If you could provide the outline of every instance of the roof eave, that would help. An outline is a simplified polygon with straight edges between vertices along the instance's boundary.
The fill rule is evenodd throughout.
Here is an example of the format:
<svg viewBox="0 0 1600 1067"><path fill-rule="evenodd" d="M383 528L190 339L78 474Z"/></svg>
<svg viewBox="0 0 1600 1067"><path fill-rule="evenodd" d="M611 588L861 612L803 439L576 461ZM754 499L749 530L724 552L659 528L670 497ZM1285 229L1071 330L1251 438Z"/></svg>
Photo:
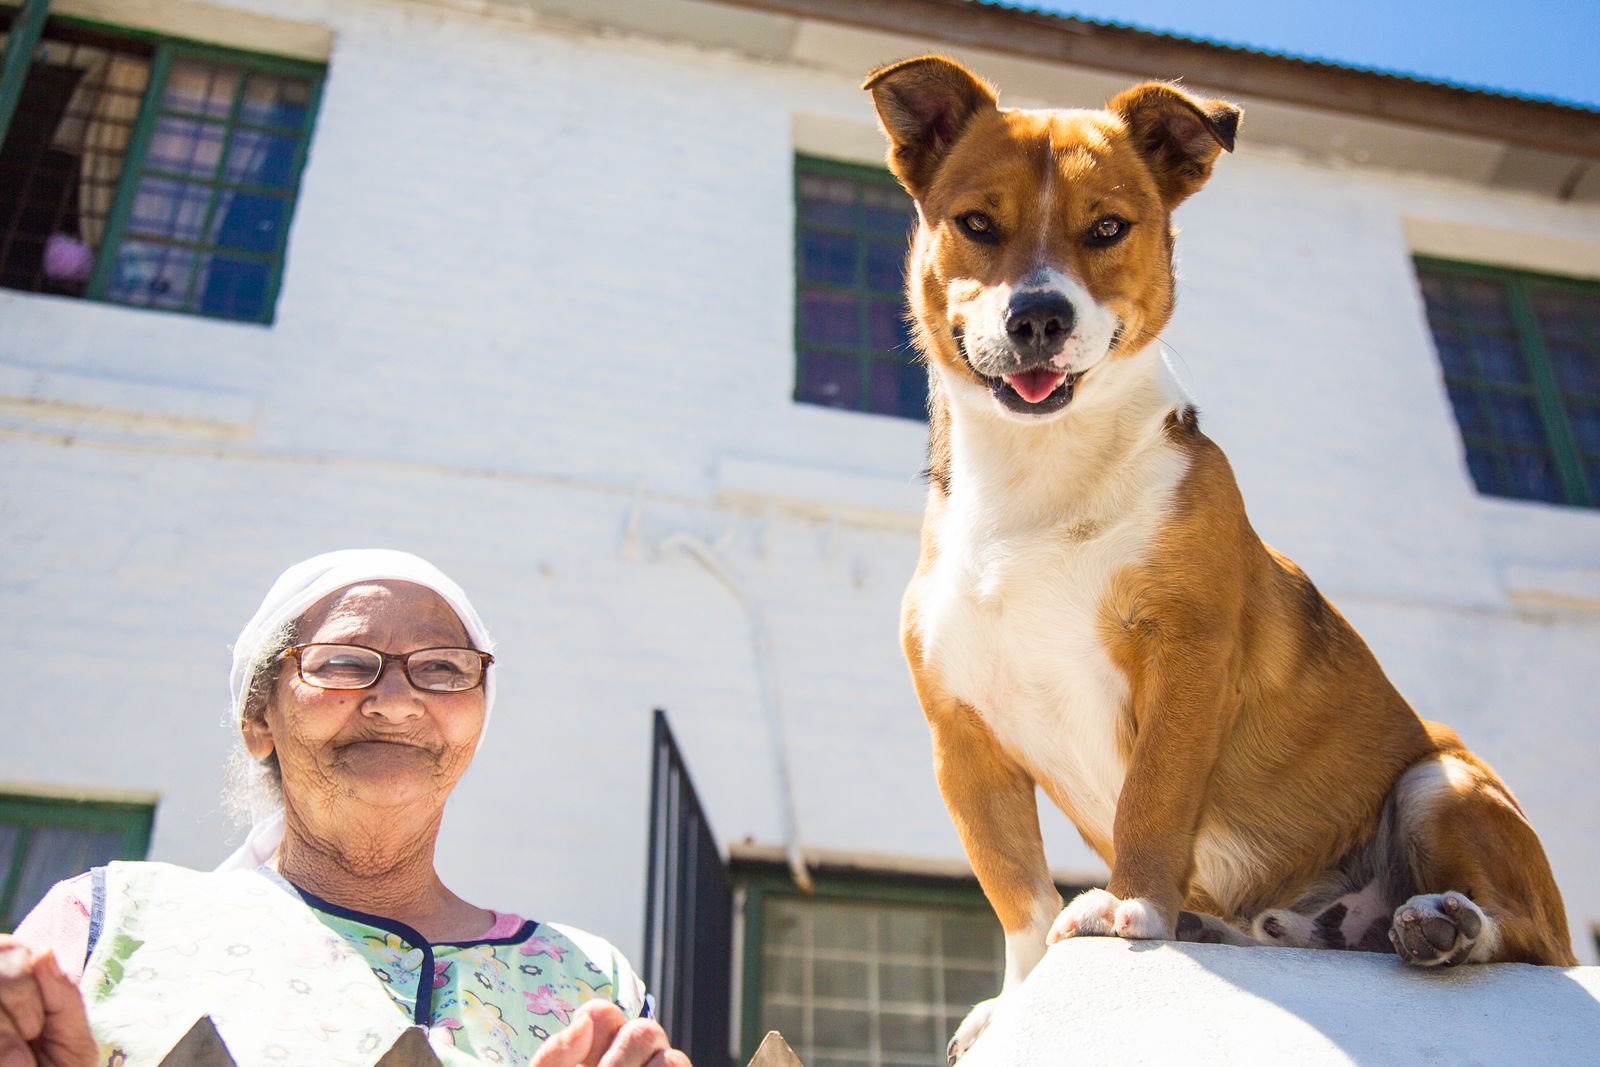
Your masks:
<svg viewBox="0 0 1600 1067"><path fill-rule="evenodd" d="M931 45L989 50L1029 59L1146 78L1180 78L1221 92L1395 123L1600 161L1600 114L1576 107L1174 37L1148 31L1095 23L1063 16L953 0L718 0L722 3L782 15L852 25L863 29L922 38Z"/></svg>

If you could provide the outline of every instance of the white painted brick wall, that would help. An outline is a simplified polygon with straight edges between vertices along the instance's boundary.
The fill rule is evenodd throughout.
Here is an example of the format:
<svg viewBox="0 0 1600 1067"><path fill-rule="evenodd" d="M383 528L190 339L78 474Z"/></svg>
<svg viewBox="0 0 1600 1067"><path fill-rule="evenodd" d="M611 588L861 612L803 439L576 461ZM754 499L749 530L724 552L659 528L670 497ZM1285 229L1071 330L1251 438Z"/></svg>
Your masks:
<svg viewBox="0 0 1600 1067"><path fill-rule="evenodd" d="M931 779L925 730L896 647L897 598L916 557L914 514L870 527L719 505L723 472L794 468L857 504L864 485L904 486L923 464L920 425L792 404L792 131L796 111L865 126L871 113L851 79L681 46L588 36L390 0L252 0L256 10L333 24L337 43L293 232L277 322L269 329L0 292L0 666L8 686L0 781L160 791L154 857L205 866L223 853L228 828L220 810L227 644L281 566L330 547L381 543L422 552L463 582L502 641L502 697L490 742L452 805L440 857L448 881L471 899L594 928L638 953L651 707L668 707L720 837L775 843L781 830L746 623L733 599L686 556L652 550L674 532L727 541L723 557L764 612L771 634L803 836L814 847L954 860L961 853ZM1600 915L1600 787L1595 786L1600 613L1541 616L1515 607L1504 575L1600 570L1600 514L1480 501L1469 482L1416 294L1399 220L1411 214L1600 242L1600 212L1379 171L1335 170L1246 144L1184 213L1182 306L1169 333L1214 437L1230 452L1259 531L1302 563L1357 624L1422 713L1448 721L1507 776L1542 833L1567 896L1580 954L1595 959L1587 924ZM1098 865L1055 813L1045 819L1054 864L1093 877Z"/></svg>

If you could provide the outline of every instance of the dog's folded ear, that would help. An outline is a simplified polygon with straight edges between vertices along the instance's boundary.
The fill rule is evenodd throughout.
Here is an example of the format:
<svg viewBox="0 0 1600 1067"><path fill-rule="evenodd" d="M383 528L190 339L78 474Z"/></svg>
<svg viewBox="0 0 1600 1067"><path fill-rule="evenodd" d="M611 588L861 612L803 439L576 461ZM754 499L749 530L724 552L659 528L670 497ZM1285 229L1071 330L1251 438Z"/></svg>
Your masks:
<svg viewBox="0 0 1600 1067"><path fill-rule="evenodd" d="M1150 82L1125 91L1110 102L1108 109L1123 119L1136 145L1150 166L1169 210L1201 187L1209 176L1214 162L1222 150L1233 150L1242 110L1226 101L1198 98L1171 84Z"/></svg>
<svg viewBox="0 0 1600 1067"><path fill-rule="evenodd" d="M882 127L890 142L888 166L914 197L921 197L941 161L974 114L998 107L995 90L955 61L942 56L931 55L902 61L873 71L861 87L870 91Z"/></svg>

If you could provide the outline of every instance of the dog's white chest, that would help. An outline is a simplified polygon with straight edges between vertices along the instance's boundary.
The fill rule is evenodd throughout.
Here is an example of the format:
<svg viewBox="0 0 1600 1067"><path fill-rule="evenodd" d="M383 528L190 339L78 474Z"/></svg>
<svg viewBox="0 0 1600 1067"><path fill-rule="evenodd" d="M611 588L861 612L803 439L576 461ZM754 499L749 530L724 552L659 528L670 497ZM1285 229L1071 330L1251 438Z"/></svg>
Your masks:
<svg viewBox="0 0 1600 1067"><path fill-rule="evenodd" d="M1130 682L1109 656L1105 637L1107 592L1116 574L1145 560L1185 465L1176 454L1155 455L1129 506L1111 515L1064 519L1059 523L1008 530L991 510L954 496L938 530L938 557L920 587L918 617L924 653L948 690L981 713L1003 747L1042 782L1048 782L1071 802L1081 828L1109 838L1125 768L1117 740L1128 709Z"/></svg>

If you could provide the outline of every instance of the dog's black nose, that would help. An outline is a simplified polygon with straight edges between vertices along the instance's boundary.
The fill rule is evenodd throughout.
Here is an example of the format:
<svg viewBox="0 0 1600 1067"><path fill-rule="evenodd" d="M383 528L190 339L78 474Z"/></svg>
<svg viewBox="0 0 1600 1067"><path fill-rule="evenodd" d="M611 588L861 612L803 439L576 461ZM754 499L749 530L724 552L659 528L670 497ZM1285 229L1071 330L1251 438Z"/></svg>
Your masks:
<svg viewBox="0 0 1600 1067"><path fill-rule="evenodd" d="M1032 354L1054 353L1060 347L1072 330L1075 320L1075 312L1070 302L1058 292L1034 290L1021 293L1013 297L1008 310L1005 326L1010 339L1019 350Z"/></svg>

